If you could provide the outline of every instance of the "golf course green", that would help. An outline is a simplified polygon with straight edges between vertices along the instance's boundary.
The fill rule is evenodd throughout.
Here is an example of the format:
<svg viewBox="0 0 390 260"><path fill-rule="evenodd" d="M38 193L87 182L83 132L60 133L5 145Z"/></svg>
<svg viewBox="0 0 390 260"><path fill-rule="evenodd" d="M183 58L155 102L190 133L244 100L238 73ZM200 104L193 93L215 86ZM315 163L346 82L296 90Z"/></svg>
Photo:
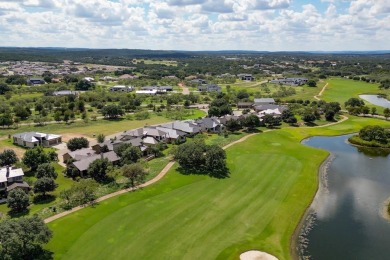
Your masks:
<svg viewBox="0 0 390 260"><path fill-rule="evenodd" d="M89 207L49 223L55 235L46 248L54 253L54 259L238 259L239 254L247 250L256 249L270 253L281 259L290 259L290 244L293 233L317 189L317 171L321 163L327 156L327 152L299 144L302 139L315 135L337 135L358 131L363 125L374 124L388 126L389 122L373 119L352 117L345 122L322 128L289 128L261 133L227 149L228 164L231 172L229 179L218 179L196 175L182 175L173 168L161 181L143 189L106 200L93 207Z"/></svg>

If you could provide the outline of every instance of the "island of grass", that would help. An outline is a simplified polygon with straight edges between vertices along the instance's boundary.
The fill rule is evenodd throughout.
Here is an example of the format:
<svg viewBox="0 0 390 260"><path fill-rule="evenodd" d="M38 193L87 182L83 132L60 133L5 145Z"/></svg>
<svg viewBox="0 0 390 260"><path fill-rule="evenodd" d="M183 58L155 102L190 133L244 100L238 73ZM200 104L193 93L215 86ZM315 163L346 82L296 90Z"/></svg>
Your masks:
<svg viewBox="0 0 390 260"><path fill-rule="evenodd" d="M360 146L367 147L383 148L390 149L390 131L385 129L386 128L376 125L371 125L363 127L358 134L353 136L348 139L350 143Z"/></svg>
<svg viewBox="0 0 390 260"><path fill-rule="evenodd" d="M242 142L227 149L227 161L230 171L230 177L223 179L212 178L204 175L181 175L174 166L163 179L147 188L115 197L100 203L94 207L89 207L49 223L55 235L46 248L54 253L54 259L131 259L237 259L242 252L256 249L263 250L281 259L292 259L291 241L292 236L305 210L309 206L318 186L317 169L328 155L326 151L302 145L300 140L315 135L337 135L357 132L361 126L375 124L384 126L387 122L375 119L352 117L345 122L321 128L292 128L270 131L255 135Z"/></svg>

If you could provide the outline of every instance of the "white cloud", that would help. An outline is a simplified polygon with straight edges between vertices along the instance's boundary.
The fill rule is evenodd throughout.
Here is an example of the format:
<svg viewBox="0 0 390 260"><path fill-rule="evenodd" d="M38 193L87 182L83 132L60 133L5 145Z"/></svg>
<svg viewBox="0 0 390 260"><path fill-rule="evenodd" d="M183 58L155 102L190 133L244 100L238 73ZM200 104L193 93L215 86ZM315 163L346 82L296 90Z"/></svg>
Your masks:
<svg viewBox="0 0 390 260"><path fill-rule="evenodd" d="M354 49L388 49L387 41L390 35L390 1L382 0L355 0L346 2L342 0L326 1L329 7L322 9L313 1L300 7L290 8L292 0L172 0L168 1L158 0L119 0L115 1L103 0L32 0L19 1L0 0L0 46L54 46L77 47L176 49L238 49L275 50L331 50ZM350 6L346 10L339 7L340 1Z"/></svg>

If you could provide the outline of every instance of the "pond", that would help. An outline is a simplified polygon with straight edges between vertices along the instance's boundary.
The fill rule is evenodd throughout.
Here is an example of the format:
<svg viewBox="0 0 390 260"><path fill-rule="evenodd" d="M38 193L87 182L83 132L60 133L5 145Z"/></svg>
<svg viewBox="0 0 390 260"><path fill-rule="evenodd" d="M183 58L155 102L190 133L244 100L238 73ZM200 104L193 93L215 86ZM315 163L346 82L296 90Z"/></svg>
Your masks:
<svg viewBox="0 0 390 260"><path fill-rule="evenodd" d="M328 150L331 154L330 159L321 167L324 171L321 178L320 188L310 208L298 237L298 254L300 258L319 259L390 259L390 222L383 217L384 202L390 197L390 158L388 150L372 149L361 149L348 144L347 140L351 135L334 137L315 137L305 140L303 144Z"/></svg>
<svg viewBox="0 0 390 260"><path fill-rule="evenodd" d="M372 104L386 108L390 108L390 101L383 97L376 95L359 95L360 98L366 101L367 101Z"/></svg>

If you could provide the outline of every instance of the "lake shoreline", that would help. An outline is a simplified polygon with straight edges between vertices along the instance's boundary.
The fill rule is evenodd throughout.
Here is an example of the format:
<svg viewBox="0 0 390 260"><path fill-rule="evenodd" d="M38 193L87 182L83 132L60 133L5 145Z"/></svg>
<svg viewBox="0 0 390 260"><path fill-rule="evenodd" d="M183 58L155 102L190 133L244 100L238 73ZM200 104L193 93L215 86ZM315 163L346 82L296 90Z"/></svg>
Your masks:
<svg viewBox="0 0 390 260"><path fill-rule="evenodd" d="M301 256L299 252L301 245L299 239L303 231L311 227L312 223L309 222L312 218L314 211L312 207L315 205L317 200L322 193L327 191L327 181L328 168L329 166L335 158L334 154L326 150L328 152L328 156L324 159L318 169L317 174L318 181L317 184L317 189L310 203L306 208L291 238L290 248L290 252L293 259L300 259ZM301 140L302 145L304 141L309 139L312 137Z"/></svg>

